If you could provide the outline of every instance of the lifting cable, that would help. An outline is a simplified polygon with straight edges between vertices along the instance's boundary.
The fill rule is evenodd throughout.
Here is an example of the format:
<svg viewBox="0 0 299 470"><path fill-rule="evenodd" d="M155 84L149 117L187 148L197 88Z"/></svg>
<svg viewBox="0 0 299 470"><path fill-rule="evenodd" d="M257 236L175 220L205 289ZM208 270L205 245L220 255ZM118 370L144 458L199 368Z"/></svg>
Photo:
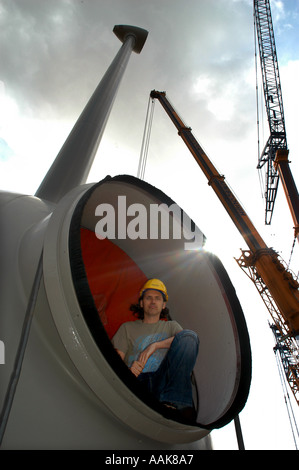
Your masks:
<svg viewBox="0 0 299 470"><path fill-rule="evenodd" d="M153 116L154 112L155 100L149 96L145 125L142 143L139 162L137 176L138 179L144 180L145 170L147 161L149 145L152 126Z"/></svg>
<svg viewBox="0 0 299 470"><path fill-rule="evenodd" d="M297 441L299 438L299 434L295 416L290 398L287 387L284 369L280 357L278 357L279 354L277 349L274 349L278 370L282 388L283 390L284 399L290 424L291 429L296 450L298 450ZM296 430L297 437L296 438L295 431Z"/></svg>
<svg viewBox="0 0 299 470"><path fill-rule="evenodd" d="M293 242L291 249L291 251L288 264L287 267L287 269L289 269L291 262L293 256L294 250L296 243L297 238L295 234ZM296 277L297 280L299 276L299 270Z"/></svg>
<svg viewBox="0 0 299 470"><path fill-rule="evenodd" d="M258 69L258 62L257 58L258 56L257 49L256 26L256 22L254 17L254 34L255 56L255 67L256 89L256 97L257 127L257 143L258 163L259 165L260 151L260 123L259 106L260 108L259 99L259 90ZM265 196L263 192L264 183L261 171L258 171L260 189L261 191L262 198L263 200ZM263 119L263 115L262 113L262 117Z"/></svg>

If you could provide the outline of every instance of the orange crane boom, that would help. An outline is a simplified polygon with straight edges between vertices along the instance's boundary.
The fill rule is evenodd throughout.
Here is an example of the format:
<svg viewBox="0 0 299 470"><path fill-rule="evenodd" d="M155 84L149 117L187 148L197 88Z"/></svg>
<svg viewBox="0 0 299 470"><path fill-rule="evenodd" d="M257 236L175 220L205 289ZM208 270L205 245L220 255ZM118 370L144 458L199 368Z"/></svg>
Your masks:
<svg viewBox="0 0 299 470"><path fill-rule="evenodd" d="M284 190L294 224L294 235L299 243L299 197L297 188L290 168L289 163L288 157L289 151L286 149L279 149L276 153L276 157L274 163L276 167L283 185Z"/></svg>
<svg viewBox="0 0 299 470"><path fill-rule="evenodd" d="M296 337L299 333L299 284L292 275L278 259L278 255L272 248L268 248L266 244L251 221L243 208L226 183L224 176L218 172L192 133L191 128L186 126L166 97L166 93L153 90L150 95L152 99L158 99L177 129L179 134L191 152L193 156L208 180L208 184L212 187L234 223L248 245L249 251L243 252L243 257L239 264L250 268L254 270L256 279L261 279L265 287L277 306L278 317L275 321L283 332L283 336Z"/></svg>
<svg viewBox="0 0 299 470"><path fill-rule="evenodd" d="M279 333L280 342L293 360L288 362L287 379L296 401L299 406L299 352L297 343L299 332L299 284L292 274L279 259L278 255L272 248L268 248L241 205L225 182L224 176L219 173L193 135L190 127L186 126L166 97L166 93L153 90L150 95L152 99L158 99L177 129L179 134L185 143L208 180L208 184L211 186L247 244L250 250L242 250L242 255L237 261L239 265L253 282L262 298L270 314Z"/></svg>

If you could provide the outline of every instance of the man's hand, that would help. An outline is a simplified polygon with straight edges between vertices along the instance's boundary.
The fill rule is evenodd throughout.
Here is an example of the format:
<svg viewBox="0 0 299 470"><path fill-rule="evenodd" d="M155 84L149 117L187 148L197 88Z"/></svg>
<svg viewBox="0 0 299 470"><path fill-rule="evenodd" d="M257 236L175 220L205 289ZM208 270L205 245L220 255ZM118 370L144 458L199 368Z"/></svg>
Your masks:
<svg viewBox="0 0 299 470"><path fill-rule="evenodd" d="M152 354L156 351L158 343L151 343L139 356L138 361L134 361L130 369L133 374L137 377L139 376L145 366L147 361Z"/></svg>
<svg viewBox="0 0 299 470"><path fill-rule="evenodd" d="M174 338L175 337L171 337L164 340L157 342L152 343L145 349L141 353L139 356L138 360L143 366L144 367L149 358L156 350L161 349L169 349L171 345Z"/></svg>
<svg viewBox="0 0 299 470"><path fill-rule="evenodd" d="M143 364L143 368L149 358L157 349L157 347L158 343L156 342L151 344L145 349L145 350L141 352L138 359L141 364Z"/></svg>
<svg viewBox="0 0 299 470"><path fill-rule="evenodd" d="M137 377L140 375L143 370L144 366L140 361L135 361L131 364L133 365L130 367L131 372Z"/></svg>
<svg viewBox="0 0 299 470"><path fill-rule="evenodd" d="M143 350L139 356L138 360L133 362L132 366L130 368L131 372L137 377L141 374L150 356L158 349L169 349L171 345L174 338L175 337L171 337L164 340L157 342L151 343L144 351Z"/></svg>

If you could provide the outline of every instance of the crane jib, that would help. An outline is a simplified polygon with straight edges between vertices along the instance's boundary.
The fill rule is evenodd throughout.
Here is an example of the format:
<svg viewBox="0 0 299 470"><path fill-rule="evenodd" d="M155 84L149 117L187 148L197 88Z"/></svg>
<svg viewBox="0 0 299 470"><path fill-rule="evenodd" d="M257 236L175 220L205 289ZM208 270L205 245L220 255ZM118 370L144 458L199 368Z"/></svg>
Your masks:
<svg viewBox="0 0 299 470"><path fill-rule="evenodd" d="M190 151L208 180L208 184L211 186L247 244L250 251L240 260L240 266L250 270L250 277L255 284L260 294L267 291L267 299L262 298L273 317L272 309L279 319L278 323L287 330L287 336L294 337L299 334L299 284L289 271L279 262L277 253L272 248L268 248L264 241L254 226L244 210L224 180L224 176L218 172L193 135L190 128L186 126L168 101L165 92L158 92L154 90L150 96L158 99L177 129L179 134ZM269 298L272 306L275 302L274 309L269 308ZM260 282L262 289L258 289Z"/></svg>
<svg viewBox="0 0 299 470"><path fill-rule="evenodd" d="M208 180L209 185L213 188L218 197L226 209L232 220L247 243L249 248L254 252L266 248L266 245L251 222L246 213L232 192L224 181L224 176L220 175L192 133L192 129L186 125L177 113L166 97L166 93L152 90L150 94L152 99L158 99L177 129L179 134L189 149Z"/></svg>
<svg viewBox="0 0 299 470"><path fill-rule="evenodd" d="M211 162L198 142L193 135L190 127L183 126L179 131L179 134L186 144L208 180L208 184L212 187L220 200L226 209L232 220L247 243L249 248L255 252L266 247L266 245L261 238L244 210L239 202L224 180L224 176L219 174L219 173ZM177 118L173 122L180 122Z"/></svg>

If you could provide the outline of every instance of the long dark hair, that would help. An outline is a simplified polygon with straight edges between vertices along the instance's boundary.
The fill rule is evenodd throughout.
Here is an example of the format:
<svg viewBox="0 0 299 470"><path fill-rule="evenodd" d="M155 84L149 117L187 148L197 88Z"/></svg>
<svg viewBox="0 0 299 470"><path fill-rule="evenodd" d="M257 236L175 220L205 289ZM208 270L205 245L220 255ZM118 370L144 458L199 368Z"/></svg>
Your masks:
<svg viewBox="0 0 299 470"><path fill-rule="evenodd" d="M130 309L130 311L132 311L134 316L135 316L139 319L144 319L144 310L143 310L139 303L137 304L131 304ZM170 317L169 310L166 306L164 309L163 308L160 315L160 319L170 320Z"/></svg>

